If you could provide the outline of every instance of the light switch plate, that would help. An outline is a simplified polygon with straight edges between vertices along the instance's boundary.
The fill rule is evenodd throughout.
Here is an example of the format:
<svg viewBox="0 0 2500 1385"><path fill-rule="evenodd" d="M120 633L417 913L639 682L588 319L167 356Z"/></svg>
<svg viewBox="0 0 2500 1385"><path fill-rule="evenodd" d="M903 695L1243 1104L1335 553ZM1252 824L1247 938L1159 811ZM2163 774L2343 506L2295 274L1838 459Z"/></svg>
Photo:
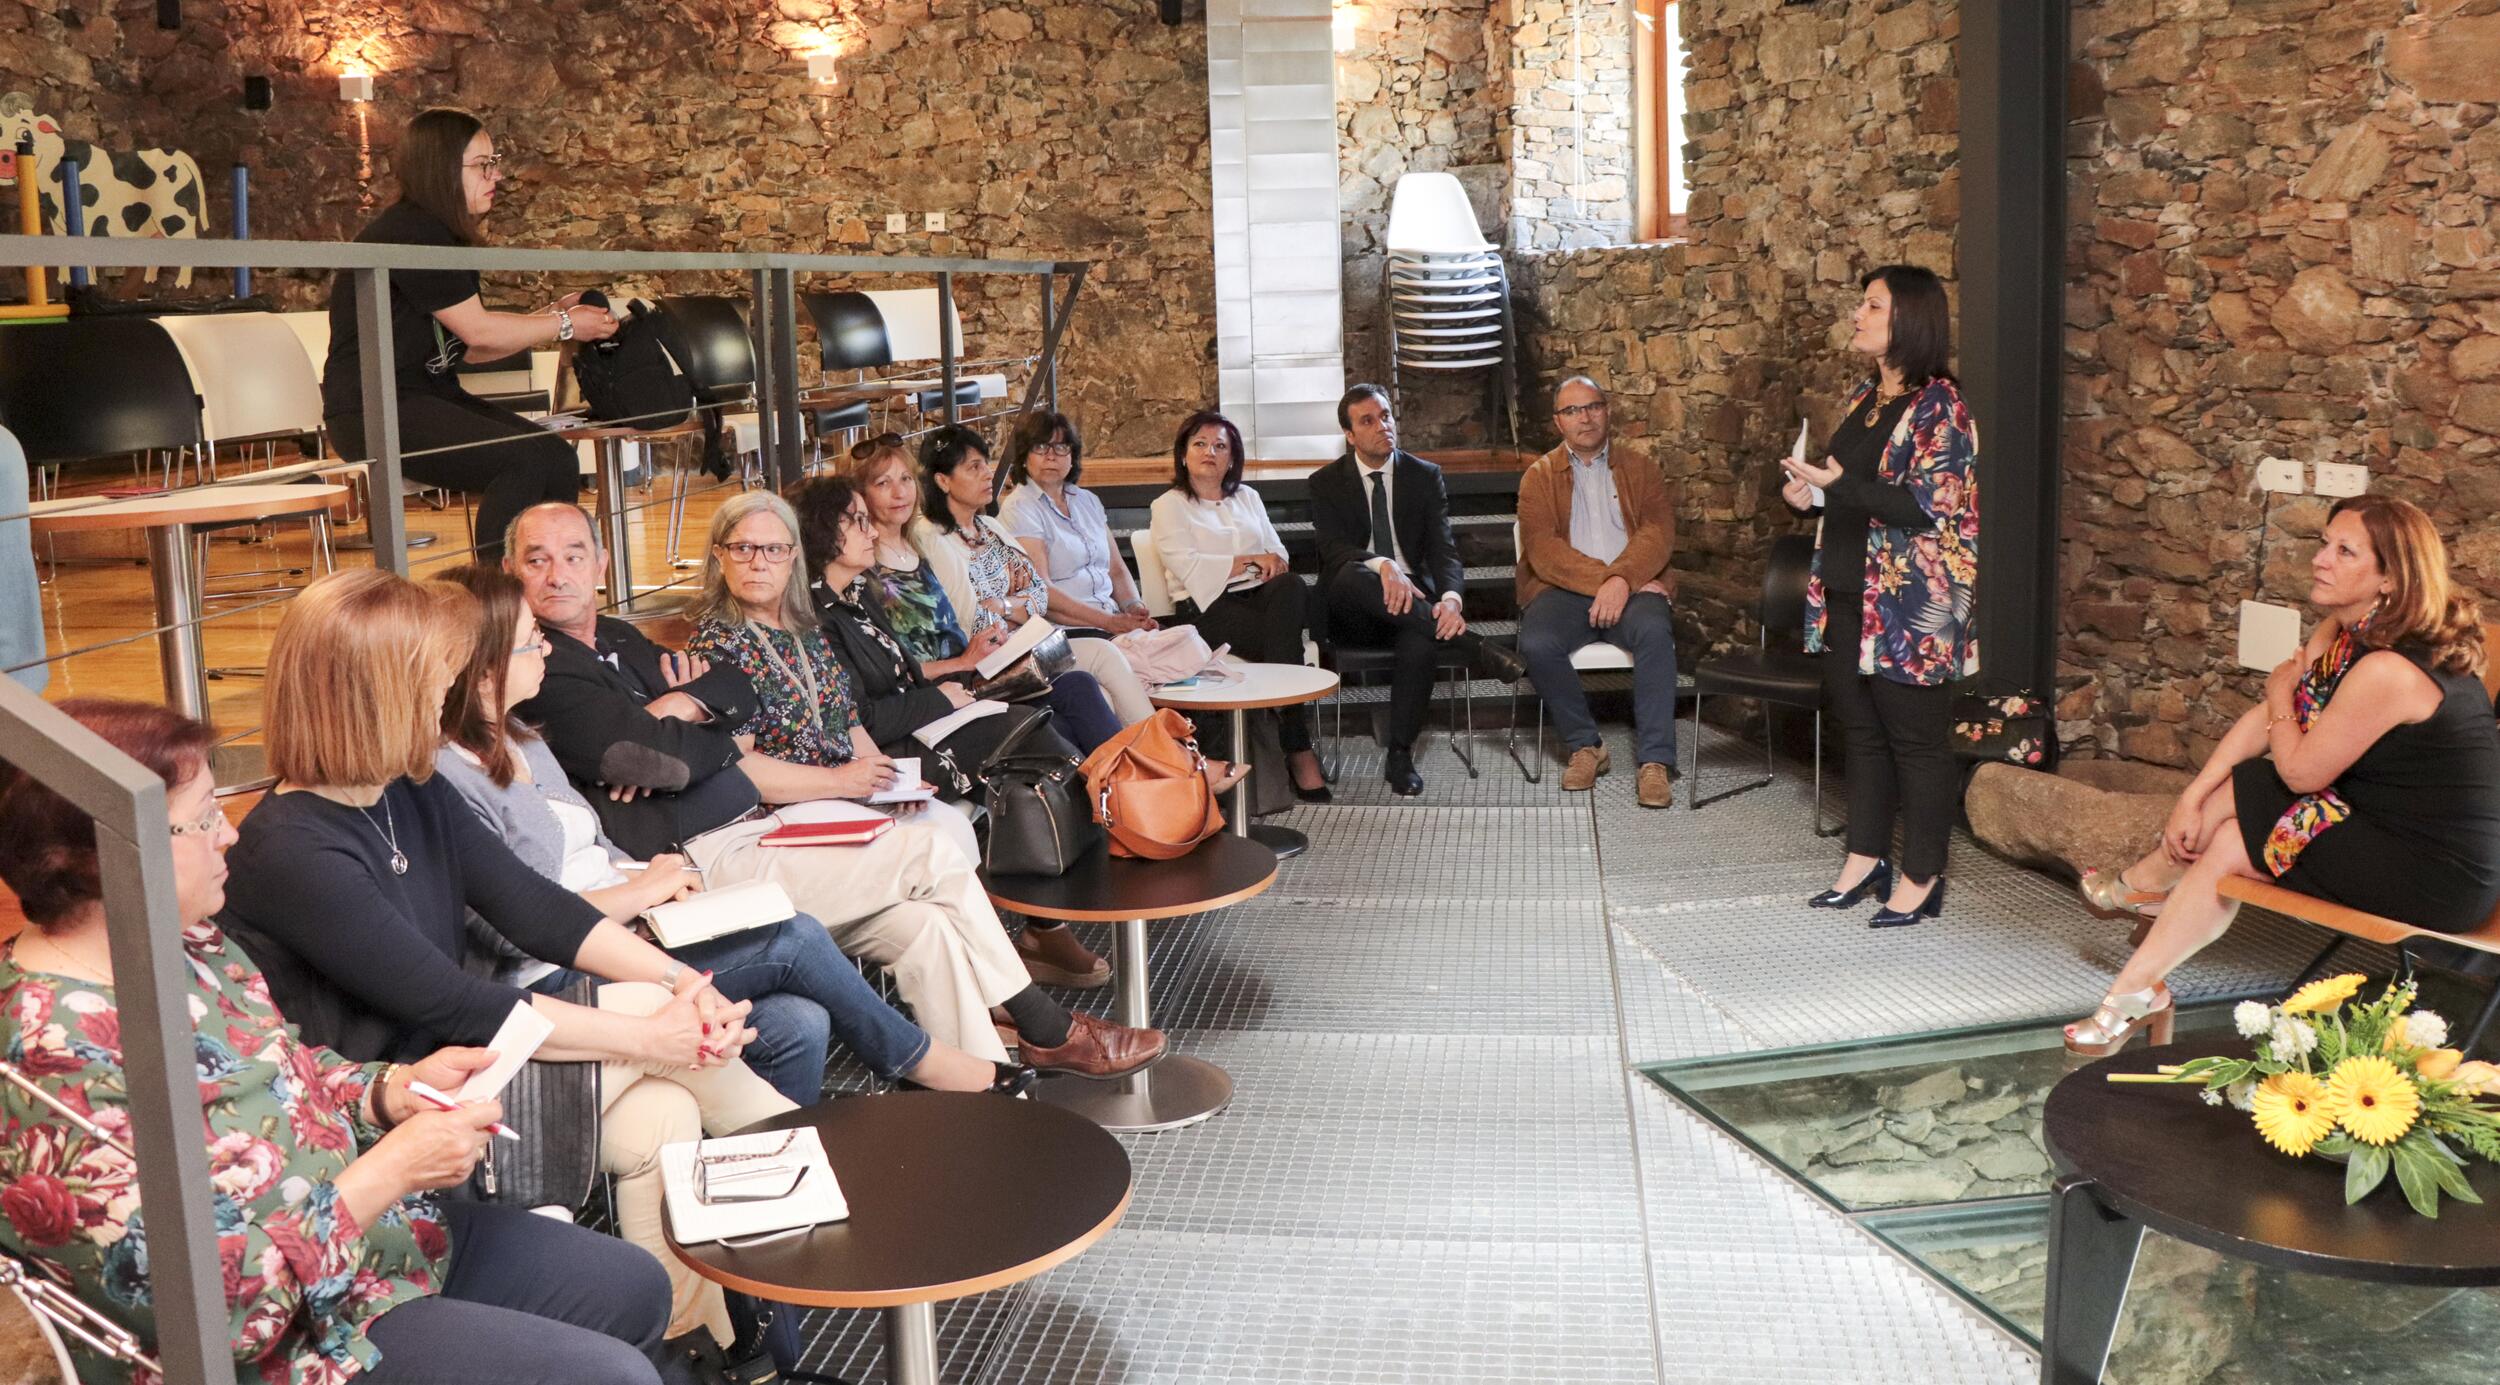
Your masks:
<svg viewBox="0 0 2500 1385"><path fill-rule="evenodd" d="M2301 641L2300 612L2294 608L2250 600L2241 602L2238 647L2238 661L2241 667L2271 671L2297 652Z"/></svg>
<svg viewBox="0 0 2500 1385"><path fill-rule="evenodd" d="M907 214L901 213L892 213L886 217L885 228L888 233L899 234L907 233L909 228L909 218Z"/></svg>
<svg viewBox="0 0 2500 1385"><path fill-rule="evenodd" d="M2332 497L2348 497L2362 494L2367 490L2369 473L2365 466L2343 463L2321 462L2316 465L2315 491L2318 495Z"/></svg>
<svg viewBox="0 0 2500 1385"><path fill-rule="evenodd" d="M2258 484L2261 490L2277 493L2300 494L2306 490L2306 481L2302 467L2297 461L2276 457L2261 458L2258 470Z"/></svg>
<svg viewBox="0 0 2500 1385"><path fill-rule="evenodd" d="M947 215L943 212L927 212L924 217L924 228L927 232L938 233L946 231L947 227Z"/></svg>

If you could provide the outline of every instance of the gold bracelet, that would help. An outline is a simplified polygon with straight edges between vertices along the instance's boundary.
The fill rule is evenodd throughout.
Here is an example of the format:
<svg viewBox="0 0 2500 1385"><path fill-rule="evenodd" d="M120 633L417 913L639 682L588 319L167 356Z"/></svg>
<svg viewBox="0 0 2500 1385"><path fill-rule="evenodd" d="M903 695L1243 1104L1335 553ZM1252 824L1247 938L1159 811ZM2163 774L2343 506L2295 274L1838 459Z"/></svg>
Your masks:
<svg viewBox="0 0 2500 1385"><path fill-rule="evenodd" d="M2270 717L2265 728L2269 733L2278 724L2296 719L2297 712L2281 714Z"/></svg>
<svg viewBox="0 0 2500 1385"><path fill-rule="evenodd" d="M388 1085L392 1077L404 1065L396 1063L388 1065L370 1089L374 1116L374 1126L385 1134L396 1128L398 1121L390 1115L387 1105Z"/></svg>

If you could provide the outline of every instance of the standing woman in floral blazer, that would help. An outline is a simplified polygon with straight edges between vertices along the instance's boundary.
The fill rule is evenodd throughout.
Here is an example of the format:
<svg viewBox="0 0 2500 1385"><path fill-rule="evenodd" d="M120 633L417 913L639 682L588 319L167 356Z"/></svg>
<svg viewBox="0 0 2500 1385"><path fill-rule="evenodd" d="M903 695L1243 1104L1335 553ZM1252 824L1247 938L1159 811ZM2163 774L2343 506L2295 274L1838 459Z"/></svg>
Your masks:
<svg viewBox="0 0 2500 1385"><path fill-rule="evenodd" d="M1869 926L1901 926L1939 915L1944 897L1943 871L1959 781L1948 743L1951 681L1976 674L1975 592L1978 564L1977 430L1950 372L1950 312L1937 276L1913 266L1889 265L1866 274L1849 349L1873 359L1877 372L1852 393L1822 462L1787 459L1783 499L1799 511L1823 510L1806 607L1807 649L1823 655L1827 702L1845 732L1849 808L1846 858L1833 888L1808 900L1811 907L1846 908L1882 892L1886 901ZM1899 870L1888 859L1897 815L1905 820Z"/></svg>

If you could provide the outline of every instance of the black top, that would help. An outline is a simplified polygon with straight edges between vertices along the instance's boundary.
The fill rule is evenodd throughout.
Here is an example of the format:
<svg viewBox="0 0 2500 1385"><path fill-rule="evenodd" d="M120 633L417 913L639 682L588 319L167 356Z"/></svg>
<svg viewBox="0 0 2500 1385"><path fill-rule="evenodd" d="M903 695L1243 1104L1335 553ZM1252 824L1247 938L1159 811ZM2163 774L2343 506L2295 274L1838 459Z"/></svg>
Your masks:
<svg viewBox="0 0 2500 1385"><path fill-rule="evenodd" d="M471 946L463 921L469 908L531 956L569 966L600 915L594 906L523 864L448 784L438 778L419 785L395 779L372 809L361 811L308 792L270 793L247 815L231 853L227 902L217 921L267 973L272 999L309 1041L359 1061L411 1061L447 1044L483 1045L527 994L462 969ZM405 875L393 872L385 827L409 865Z"/></svg>
<svg viewBox="0 0 2500 1385"><path fill-rule="evenodd" d="M647 703L671 690L661 670L659 647L629 622L601 616L591 645L548 627L549 654L540 692L513 710L522 720L537 727L569 778L598 813L607 836L637 860L681 849L687 840L744 816L761 801L753 784L736 765L742 754L732 732L753 718L760 703L741 670L722 663L683 689L714 714L707 724L655 716L644 709ZM612 800L607 788L626 784L651 791L627 803Z"/></svg>
<svg viewBox="0 0 2500 1385"><path fill-rule="evenodd" d="M822 626L853 680L853 693L861 721L874 741L889 751L920 728L950 713L955 708L936 681L927 678L887 621L881 609L865 599L864 578L847 593L835 594L820 575L808 588Z"/></svg>
<svg viewBox="0 0 2500 1385"><path fill-rule="evenodd" d="M480 275L474 270L392 270L389 276L395 374L401 391L453 395L464 393L454 374L465 353L465 343L435 322L431 314L480 295ZM343 271L334 277L329 307L330 345L323 380L324 417L358 413L362 406L360 339L352 274ZM463 245L450 227L432 213L402 200L387 208L355 238L357 243L455 247Z"/></svg>
<svg viewBox="0 0 2500 1385"><path fill-rule="evenodd" d="M1464 571L1451 530L1445 485L1439 466L1402 451L1395 451L1388 464L1393 526L1403 562L1416 585L1433 601L1452 591L1464 591ZM1387 555L1373 551L1369 473L1350 451L1309 478L1312 522L1321 551L1320 581L1324 588L1347 563L1364 564Z"/></svg>
<svg viewBox="0 0 2500 1385"><path fill-rule="evenodd" d="M2436 1220L2415 1214L2392 1176L2356 1206L2344 1203L2345 1166L2319 1157L2294 1158L2266 1147L2244 1112L2201 1104L2196 1087L2108 1083L2108 1073L2145 1073L2200 1056L2249 1053L2248 1041L2225 1035L2172 1045L2128 1050L2069 1074L2052 1089L2044 1111L2045 1141L2058 1167L2095 1181L2094 1195L2108 1206L2168 1235L2242 1259L2297 1271L2379 1282L2453 1286L2500 1285L2500 1200L2473 1204L2443 1198ZM2468 1172L2487 1199L2492 1189L2486 1166L2477 1163Z"/></svg>
<svg viewBox="0 0 2500 1385"><path fill-rule="evenodd" d="M907 1091L864 1100L836 1100L776 1116L749 1130L815 1127L850 1208L849 1219L742 1248L715 1241L679 1248L706 1278L780 1302L835 1307L878 1307L964 1296L1027 1279L1083 1250L1116 1223L1128 1206L1131 1162L1120 1141L1086 1118L1042 1102L1002 1100L978 1094Z"/></svg>
<svg viewBox="0 0 2500 1385"><path fill-rule="evenodd" d="M1876 411L1872 425L1865 407L1852 410L1832 436L1829 455L1843 467L1843 477L1825 490L1825 512L1822 530L1823 559L1821 567L1828 610L1835 595L1856 596L1864 590L1866 543L1872 523L1915 531L1932 529L1932 520L1906 486L1885 484L1878 479L1882 456L1893 433L1919 391L1911 389Z"/></svg>
<svg viewBox="0 0 2500 1385"><path fill-rule="evenodd" d="M2425 646L2410 644L2395 647L2436 684L2443 697L2436 711L2422 722L2394 726L2381 735L2337 779L2333 787L2356 816L2395 836L2413 857L2408 866L2415 874L2428 867L2456 874L2481 886L2454 911L2477 923L2500 897L2500 734L2479 676L2435 669Z"/></svg>

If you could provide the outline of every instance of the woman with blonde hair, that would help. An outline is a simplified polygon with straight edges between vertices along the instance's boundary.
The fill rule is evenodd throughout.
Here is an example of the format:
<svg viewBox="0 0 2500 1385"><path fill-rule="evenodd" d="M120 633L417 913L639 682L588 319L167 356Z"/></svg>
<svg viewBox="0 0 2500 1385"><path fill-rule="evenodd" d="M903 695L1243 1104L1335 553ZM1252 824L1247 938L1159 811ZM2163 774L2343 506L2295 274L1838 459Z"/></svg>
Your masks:
<svg viewBox="0 0 2500 1385"><path fill-rule="evenodd" d="M733 1335L719 1288L685 1270L661 1237L660 1146L733 1130L794 1107L738 1059L755 1032L745 1024L749 1004L728 1002L709 983L523 863L434 770L445 694L467 653L471 630L449 599L466 593L424 587L382 570L346 570L312 583L284 612L269 651L265 739L276 786L242 823L221 924L267 973L270 995L306 1038L358 1061L410 1061L446 1044L487 1045L516 1006L529 1006L553 1026L538 1059L602 1062L600 1163L619 1177L615 1201L621 1235L659 1257L673 1288L672 1337L706 1327L723 1344ZM586 1006L495 980L464 923L471 912L526 955L612 981Z"/></svg>
<svg viewBox="0 0 2500 1385"><path fill-rule="evenodd" d="M821 798L866 799L895 780L893 763L861 725L852 675L837 653L798 574L803 568L798 519L788 502L766 490L733 496L714 514L700 595L688 610L698 624L686 653L715 665L735 666L747 676L758 703L753 717L734 731L742 769L766 804L786 804ZM1014 1032L1025 1064L1102 1079L1138 1070L1162 1056L1164 1035L1072 1013L1033 985L999 999L992 1018ZM967 818L951 806L936 806L905 818L894 831L937 834L940 848L966 876L981 857ZM994 916L976 887L956 908L978 908L978 935L1004 943Z"/></svg>
<svg viewBox="0 0 2500 1385"><path fill-rule="evenodd" d="M2151 916L2139 946L2092 1017L2066 1028L2068 1049L2097 1056L2118 1050L2139 1027L2165 1042L2174 1012L2163 977L2226 930L2238 906L2217 892L2227 876L2266 880L2311 896L2442 933L2469 930L2500 904L2500 731L2481 680L2486 657L2478 607L2452 584L2445 545L2426 515L2408 501L2362 494L2334 505L2312 564L2309 602L2323 617L2299 653L2272 671L2261 703L2239 718L2177 801L2156 848L2119 872L2087 871L2081 891L2100 910Z"/></svg>

